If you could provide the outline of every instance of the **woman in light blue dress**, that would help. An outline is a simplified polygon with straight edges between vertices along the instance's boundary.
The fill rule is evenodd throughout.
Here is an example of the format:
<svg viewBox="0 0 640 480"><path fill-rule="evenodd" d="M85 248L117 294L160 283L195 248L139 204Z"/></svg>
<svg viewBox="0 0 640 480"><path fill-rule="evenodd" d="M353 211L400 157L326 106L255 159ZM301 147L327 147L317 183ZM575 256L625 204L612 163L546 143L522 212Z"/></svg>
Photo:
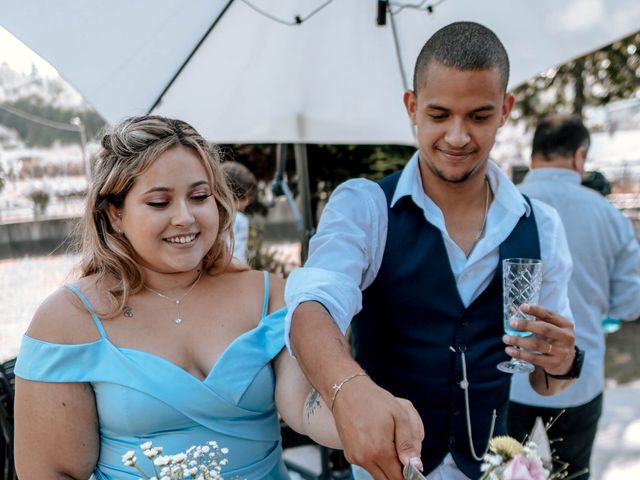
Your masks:
<svg viewBox="0 0 640 480"><path fill-rule="evenodd" d="M328 407L310 388L294 361L283 348L283 281L232 263L229 249L234 202L220 169L218 154L189 124L160 117L146 116L128 119L104 136L88 195L82 226L82 260L79 279L51 294L39 308L23 340L16 367L15 454L20 480L87 479L92 473L99 479L135 479L141 476L121 462L124 452L135 449L139 464L151 477L152 471L138 447L147 440L167 453L178 453L213 440L228 450L224 478L288 479L282 458L278 413L293 428L331 446L339 447L339 440Z"/></svg>

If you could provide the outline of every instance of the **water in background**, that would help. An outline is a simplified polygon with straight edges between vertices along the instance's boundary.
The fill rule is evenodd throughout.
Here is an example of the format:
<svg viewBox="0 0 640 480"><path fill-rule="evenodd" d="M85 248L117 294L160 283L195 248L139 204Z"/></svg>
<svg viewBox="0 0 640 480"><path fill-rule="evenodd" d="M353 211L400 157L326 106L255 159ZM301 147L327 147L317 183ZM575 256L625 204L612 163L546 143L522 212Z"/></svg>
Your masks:
<svg viewBox="0 0 640 480"><path fill-rule="evenodd" d="M27 257L16 259L0 260L0 362L4 361L17 355L19 349L21 338L38 306L48 294L72 279L70 273L79 260L79 255L53 255L38 257Z"/></svg>

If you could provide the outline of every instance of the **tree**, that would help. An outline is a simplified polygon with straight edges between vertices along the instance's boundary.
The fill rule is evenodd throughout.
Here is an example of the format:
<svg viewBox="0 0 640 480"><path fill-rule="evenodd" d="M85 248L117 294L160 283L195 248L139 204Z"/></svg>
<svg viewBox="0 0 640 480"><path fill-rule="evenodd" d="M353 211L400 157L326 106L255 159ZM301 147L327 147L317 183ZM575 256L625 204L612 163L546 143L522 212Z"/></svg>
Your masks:
<svg viewBox="0 0 640 480"><path fill-rule="evenodd" d="M92 138L104 127L105 123L98 113L93 110L87 110L65 109L54 106L45 102L40 96L34 95L21 98L15 101L7 102L3 104L25 113L56 122L67 124L71 127L71 120L75 117L79 117L87 130L87 137ZM47 147L58 141L63 144L79 143L79 133L75 131L66 131L39 124L4 110L0 109L0 123L12 129L16 130L27 146L34 146Z"/></svg>
<svg viewBox="0 0 640 480"><path fill-rule="evenodd" d="M312 199L312 212L315 216L319 203L325 200L335 187L347 179L361 177L378 180L389 174L399 170L405 165L415 150L414 147L391 145L317 145L309 144L308 149L308 156L310 183ZM222 147L224 158L240 162L252 171L258 180L269 182L275 177L276 151L275 145L230 145ZM293 148L287 148L287 175L291 182L290 187L294 195L298 194ZM265 208L257 208L258 212L267 213ZM256 212L254 205L250 211ZM314 218L315 225L318 219Z"/></svg>
<svg viewBox="0 0 640 480"><path fill-rule="evenodd" d="M512 115L515 120L522 120L533 126L539 117L554 112L574 113L582 116L586 107L599 107L616 100L631 98L640 92L640 31L613 43L558 67L551 68L513 90L516 97L516 106Z"/></svg>

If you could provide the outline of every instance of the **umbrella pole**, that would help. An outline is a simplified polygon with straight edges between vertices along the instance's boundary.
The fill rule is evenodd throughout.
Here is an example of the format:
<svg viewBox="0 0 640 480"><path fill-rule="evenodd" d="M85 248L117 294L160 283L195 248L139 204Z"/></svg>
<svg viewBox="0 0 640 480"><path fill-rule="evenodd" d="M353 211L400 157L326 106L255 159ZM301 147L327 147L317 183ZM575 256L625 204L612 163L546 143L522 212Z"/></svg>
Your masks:
<svg viewBox="0 0 640 480"><path fill-rule="evenodd" d="M301 264L304 264L308 256L309 242L314 230L312 215L310 186L308 165L307 148L307 144L294 144L294 152L298 181L303 228L301 243Z"/></svg>

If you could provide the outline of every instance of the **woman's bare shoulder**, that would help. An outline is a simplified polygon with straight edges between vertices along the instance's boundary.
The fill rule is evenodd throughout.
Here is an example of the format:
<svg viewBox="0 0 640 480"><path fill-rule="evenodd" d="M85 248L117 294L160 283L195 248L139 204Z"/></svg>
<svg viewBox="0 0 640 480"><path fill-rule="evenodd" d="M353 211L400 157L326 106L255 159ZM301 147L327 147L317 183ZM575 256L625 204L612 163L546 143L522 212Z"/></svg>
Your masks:
<svg viewBox="0 0 640 480"><path fill-rule="evenodd" d="M76 294L66 287L60 287L45 298L38 308L33 317L26 333L31 337L52 343L69 344L87 343L99 339L100 335L88 309ZM90 277L77 280L74 284L85 296L94 297L95 280ZM90 292L89 296L85 292Z"/></svg>
<svg viewBox="0 0 640 480"><path fill-rule="evenodd" d="M265 276L263 271L255 270L245 270L236 272L227 272L221 275L221 284L233 291L232 298L242 298L245 303L254 303L259 312L262 310L265 296ZM269 290L269 304L268 313L276 311L284 306L284 279L274 274L268 274Z"/></svg>

